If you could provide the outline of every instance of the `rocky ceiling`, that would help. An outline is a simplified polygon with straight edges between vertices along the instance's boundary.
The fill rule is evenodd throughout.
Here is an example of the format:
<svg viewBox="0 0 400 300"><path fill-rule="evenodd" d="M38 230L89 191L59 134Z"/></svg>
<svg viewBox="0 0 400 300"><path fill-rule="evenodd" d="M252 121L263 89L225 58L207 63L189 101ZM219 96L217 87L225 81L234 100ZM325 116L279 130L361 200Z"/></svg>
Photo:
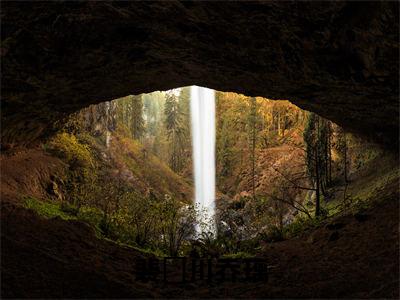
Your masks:
<svg viewBox="0 0 400 300"><path fill-rule="evenodd" d="M399 90L399 7L398 2L235 2L60 2L2 2L1 16L2 110L2 144L30 144L48 135L65 115L90 104L117 98L122 96L195 84L223 91L231 91L274 99L288 99L302 108L313 111L365 136L387 143L397 142L399 119L398 98Z"/></svg>

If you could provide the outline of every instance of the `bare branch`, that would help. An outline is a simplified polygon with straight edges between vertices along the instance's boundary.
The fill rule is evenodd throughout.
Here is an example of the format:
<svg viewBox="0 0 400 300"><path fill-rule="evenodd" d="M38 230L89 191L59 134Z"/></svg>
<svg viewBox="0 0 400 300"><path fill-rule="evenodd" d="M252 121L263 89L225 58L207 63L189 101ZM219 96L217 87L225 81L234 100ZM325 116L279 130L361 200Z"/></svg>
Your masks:
<svg viewBox="0 0 400 300"><path fill-rule="evenodd" d="M314 191L317 189L313 188L305 187L300 186L295 182L289 178L277 169L273 167L272 168L286 180L292 184L293 184L294 187L300 189L306 190L310 190Z"/></svg>

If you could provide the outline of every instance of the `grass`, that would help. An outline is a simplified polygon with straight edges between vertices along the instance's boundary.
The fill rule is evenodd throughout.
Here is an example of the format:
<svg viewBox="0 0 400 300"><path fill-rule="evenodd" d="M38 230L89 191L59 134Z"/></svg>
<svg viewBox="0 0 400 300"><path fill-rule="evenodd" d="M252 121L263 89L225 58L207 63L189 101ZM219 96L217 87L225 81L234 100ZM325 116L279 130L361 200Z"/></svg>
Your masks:
<svg viewBox="0 0 400 300"><path fill-rule="evenodd" d="M31 209L38 213L38 215L42 216L46 218L52 218L59 217L64 220L75 220L78 218L77 217L69 214L61 210L60 204L58 203L44 202L37 199L33 197L26 197L24 200L24 206L29 209Z"/></svg>

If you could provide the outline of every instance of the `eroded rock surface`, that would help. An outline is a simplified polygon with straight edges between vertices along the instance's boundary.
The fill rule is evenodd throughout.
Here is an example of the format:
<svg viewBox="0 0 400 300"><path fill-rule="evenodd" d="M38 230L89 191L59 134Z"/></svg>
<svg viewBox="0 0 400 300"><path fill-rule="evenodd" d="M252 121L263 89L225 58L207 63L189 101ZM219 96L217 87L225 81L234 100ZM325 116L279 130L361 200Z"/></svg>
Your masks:
<svg viewBox="0 0 400 300"><path fill-rule="evenodd" d="M275 99L288 99L302 108L313 111L336 122L350 130L372 137L383 142L396 141L398 136L398 93L399 8L397 2L357 2L347 3L341 2L244 2L240 3L170 2L51 2L38 3L2 2L2 136L4 144L28 144L48 135L64 116L88 105L128 95L195 84L225 91L232 91Z"/></svg>

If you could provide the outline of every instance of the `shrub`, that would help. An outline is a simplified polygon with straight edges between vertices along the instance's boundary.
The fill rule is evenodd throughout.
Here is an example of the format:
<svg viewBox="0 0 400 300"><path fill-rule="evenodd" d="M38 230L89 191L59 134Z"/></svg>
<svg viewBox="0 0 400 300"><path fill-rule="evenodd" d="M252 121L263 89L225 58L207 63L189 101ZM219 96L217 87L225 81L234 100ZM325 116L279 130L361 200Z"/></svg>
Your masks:
<svg viewBox="0 0 400 300"><path fill-rule="evenodd" d="M52 138L48 144L48 149L53 152L60 157L64 159L70 164L74 165L76 164L82 167L90 167L94 166L94 160L88 145L81 144L75 136L71 134L63 132L64 133L59 133Z"/></svg>
<svg viewBox="0 0 400 300"><path fill-rule="evenodd" d="M75 135L63 132L54 136L50 141L47 146L48 151L55 154L66 162L69 166L68 172L64 182L64 193L67 197L67 200L75 206L79 208L82 204L87 203L89 199L93 196L97 178L95 164L94 156L89 146L80 142Z"/></svg>
<svg viewBox="0 0 400 300"><path fill-rule="evenodd" d="M82 206L79 210L78 214L78 218L89 223L98 227L98 226L100 222L103 217L103 213L100 209L92 207L86 206Z"/></svg>

